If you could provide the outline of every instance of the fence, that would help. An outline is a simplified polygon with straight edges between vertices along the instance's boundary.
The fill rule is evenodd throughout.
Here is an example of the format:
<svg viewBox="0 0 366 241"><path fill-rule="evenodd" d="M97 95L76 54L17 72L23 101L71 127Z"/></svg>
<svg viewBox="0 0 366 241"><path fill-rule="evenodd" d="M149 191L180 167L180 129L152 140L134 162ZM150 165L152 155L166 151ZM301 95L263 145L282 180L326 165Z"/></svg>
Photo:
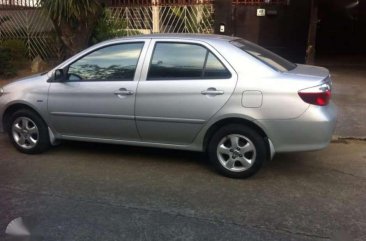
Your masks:
<svg viewBox="0 0 366 241"><path fill-rule="evenodd" d="M126 25L126 35L156 33L213 33L213 5L201 5L186 5L176 6L172 5L148 6L135 6L113 7L109 8L107 17L109 21L125 21Z"/></svg>
<svg viewBox="0 0 366 241"><path fill-rule="evenodd" d="M105 18L112 23L119 23L123 31L115 31L126 35L157 33L213 33L213 15L214 9L212 0L112 0L108 2ZM0 0L0 42L5 40L16 39L21 40L26 44L27 50L27 56L31 59L38 55L45 59L56 59L62 56L62 50L52 23L50 19L41 12L39 6L35 5L33 0Z"/></svg>

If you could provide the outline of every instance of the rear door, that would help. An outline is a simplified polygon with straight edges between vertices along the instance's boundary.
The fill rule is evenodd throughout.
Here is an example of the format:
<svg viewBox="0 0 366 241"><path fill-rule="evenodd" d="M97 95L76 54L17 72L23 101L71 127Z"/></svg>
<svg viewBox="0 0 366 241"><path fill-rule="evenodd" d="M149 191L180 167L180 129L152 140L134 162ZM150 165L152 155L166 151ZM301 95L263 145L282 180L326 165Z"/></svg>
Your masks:
<svg viewBox="0 0 366 241"><path fill-rule="evenodd" d="M174 144L188 144L192 142L199 131L208 120L224 105L231 95L236 85L237 77L235 72L216 50L206 43L198 41L168 40L162 40L158 39L151 42L144 65L137 91L135 112L138 131L143 141Z"/></svg>

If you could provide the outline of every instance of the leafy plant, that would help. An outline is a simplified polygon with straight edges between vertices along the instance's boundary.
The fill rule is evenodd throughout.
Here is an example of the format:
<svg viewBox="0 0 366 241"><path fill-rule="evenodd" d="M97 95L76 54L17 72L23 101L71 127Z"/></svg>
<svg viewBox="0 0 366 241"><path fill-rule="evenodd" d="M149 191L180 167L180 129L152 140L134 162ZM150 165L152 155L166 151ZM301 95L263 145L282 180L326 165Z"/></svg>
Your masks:
<svg viewBox="0 0 366 241"><path fill-rule="evenodd" d="M0 26L7 21L11 19L10 18L9 16L1 16L0 19Z"/></svg>
<svg viewBox="0 0 366 241"><path fill-rule="evenodd" d="M26 55L27 53L27 49L25 44L22 40L10 39L12 40L7 40L2 42L2 46L7 49L9 50L11 61L12 66L17 70L24 68L25 64L27 63L27 59Z"/></svg>
<svg viewBox="0 0 366 241"><path fill-rule="evenodd" d="M127 30L126 32L127 25L125 21L121 19L113 19L111 12L109 9L105 9L102 16L99 21L94 30L92 34L91 43L92 44L93 44L116 37L127 36Z"/></svg>
<svg viewBox="0 0 366 241"><path fill-rule="evenodd" d="M0 49L0 76L3 77L11 77L15 75L16 73L14 66L11 63L11 57L10 50L1 46Z"/></svg>
<svg viewBox="0 0 366 241"><path fill-rule="evenodd" d="M91 35L93 30L97 24L103 11L103 7L105 0L38 0L38 2L42 7L43 11L49 16L54 24L57 33L65 48L66 53L66 57L73 55L86 47L90 41Z"/></svg>
<svg viewBox="0 0 366 241"><path fill-rule="evenodd" d="M10 51L11 57L13 61L24 61L26 60L26 56L27 50L25 43L23 41L14 39L9 39L11 40L6 40L2 42L2 46Z"/></svg>
<svg viewBox="0 0 366 241"><path fill-rule="evenodd" d="M118 37L121 37L131 35L141 34L142 33L136 30L130 30L126 29L128 28L126 21L124 19L118 18L113 17L112 13L110 9L105 8L102 16L100 20L94 30L92 36L91 40L91 44L93 44L106 40Z"/></svg>
<svg viewBox="0 0 366 241"><path fill-rule="evenodd" d="M182 7L178 6L180 7L173 7L170 14L174 16L171 20L171 25L178 26L183 26L183 28L181 29L175 29L176 32L193 33L199 33L205 31L207 27L205 25L205 21L208 21L203 18L202 13L208 11L208 10L206 6L193 7Z"/></svg>
<svg viewBox="0 0 366 241"><path fill-rule="evenodd" d="M27 62L27 61L26 55L27 49L23 41L19 40L6 40L1 43L0 58L0 75L7 77L10 77L16 74L17 70L24 68L24 67Z"/></svg>

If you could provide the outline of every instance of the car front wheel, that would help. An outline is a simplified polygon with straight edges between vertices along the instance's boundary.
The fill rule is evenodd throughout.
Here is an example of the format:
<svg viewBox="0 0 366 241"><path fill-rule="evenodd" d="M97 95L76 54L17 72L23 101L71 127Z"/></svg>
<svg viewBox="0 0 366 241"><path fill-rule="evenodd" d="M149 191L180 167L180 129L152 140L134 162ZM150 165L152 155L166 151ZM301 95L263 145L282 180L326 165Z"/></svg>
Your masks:
<svg viewBox="0 0 366 241"><path fill-rule="evenodd" d="M17 111L10 116L8 126L8 134L14 146L21 152L29 154L33 154L40 153L48 149L50 145L47 126L41 118L36 114L32 111L25 109Z"/></svg>
<svg viewBox="0 0 366 241"><path fill-rule="evenodd" d="M208 148L209 159L217 170L224 175L233 178L245 178L253 175L261 168L267 157L267 148L265 139L254 130L244 125L232 124L223 127L216 132L211 139Z"/></svg>

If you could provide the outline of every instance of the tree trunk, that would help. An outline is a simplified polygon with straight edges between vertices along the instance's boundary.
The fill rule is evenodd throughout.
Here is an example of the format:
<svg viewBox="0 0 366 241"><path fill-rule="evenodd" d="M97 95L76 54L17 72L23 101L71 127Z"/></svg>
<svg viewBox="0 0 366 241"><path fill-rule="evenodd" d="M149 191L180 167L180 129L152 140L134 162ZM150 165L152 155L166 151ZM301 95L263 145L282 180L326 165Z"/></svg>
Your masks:
<svg viewBox="0 0 366 241"><path fill-rule="evenodd" d="M88 46L92 32L102 14L103 9L102 9L93 15L88 16L88 20L79 20L75 22L68 21L64 20L58 21L58 19L52 19L57 33L65 49L65 54L64 59L72 56L84 49Z"/></svg>
<svg viewBox="0 0 366 241"><path fill-rule="evenodd" d="M315 53L316 42L316 38L318 22L318 4L317 0L311 0L310 21L308 33L308 38L306 54L306 64L315 64L315 59L316 51Z"/></svg>

